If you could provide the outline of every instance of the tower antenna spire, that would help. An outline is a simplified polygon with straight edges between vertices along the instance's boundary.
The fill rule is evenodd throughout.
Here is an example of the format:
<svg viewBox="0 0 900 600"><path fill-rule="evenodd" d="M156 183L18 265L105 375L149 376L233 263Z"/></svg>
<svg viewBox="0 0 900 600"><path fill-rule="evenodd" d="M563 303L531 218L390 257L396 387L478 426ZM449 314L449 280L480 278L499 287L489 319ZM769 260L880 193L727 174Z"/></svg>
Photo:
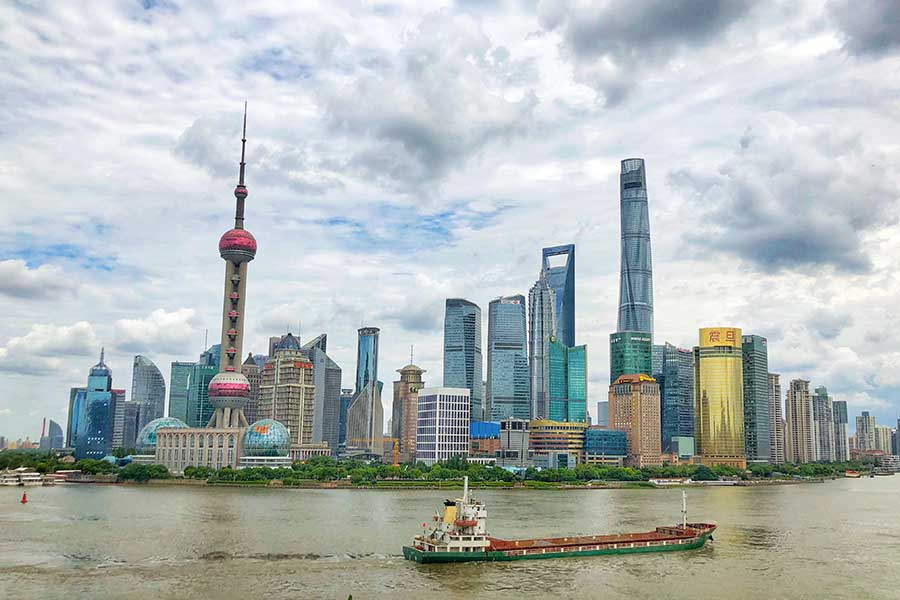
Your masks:
<svg viewBox="0 0 900 600"><path fill-rule="evenodd" d="M239 185L244 186L245 162L246 129L247 119L247 101L245 101L243 121L242 140L242 146L239 179Z"/></svg>
<svg viewBox="0 0 900 600"><path fill-rule="evenodd" d="M414 357L413 351L414 347L411 343L410 348L410 364L414 364L413 355Z"/></svg>

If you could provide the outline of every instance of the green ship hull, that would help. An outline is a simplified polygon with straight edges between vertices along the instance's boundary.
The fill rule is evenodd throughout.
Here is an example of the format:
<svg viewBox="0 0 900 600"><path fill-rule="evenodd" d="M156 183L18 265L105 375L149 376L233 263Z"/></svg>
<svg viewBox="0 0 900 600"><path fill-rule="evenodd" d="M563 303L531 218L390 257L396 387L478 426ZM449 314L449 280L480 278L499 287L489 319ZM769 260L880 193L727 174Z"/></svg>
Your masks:
<svg viewBox="0 0 900 600"><path fill-rule="evenodd" d="M411 546L403 546L403 554L405 559L421 563L448 563L485 561L489 562L500 561L563 558L585 556L614 555L638 553L680 551L701 548L711 536L712 531L702 534L685 544L654 545L629 547L605 548L576 551L535 552L524 554L517 554L501 551L490 550L482 552L426 552Z"/></svg>

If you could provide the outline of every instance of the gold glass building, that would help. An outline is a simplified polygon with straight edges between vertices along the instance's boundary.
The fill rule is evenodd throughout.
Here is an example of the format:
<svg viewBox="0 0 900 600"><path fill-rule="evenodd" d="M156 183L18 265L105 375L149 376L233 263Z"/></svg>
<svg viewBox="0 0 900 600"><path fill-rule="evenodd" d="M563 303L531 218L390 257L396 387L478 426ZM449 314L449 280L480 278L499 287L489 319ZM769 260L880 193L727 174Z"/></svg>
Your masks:
<svg viewBox="0 0 900 600"><path fill-rule="evenodd" d="M694 348L694 378L695 434L696 452L700 456L701 464L712 466L722 464L746 469L743 414L742 333L741 328L713 327L700 329L700 345Z"/></svg>

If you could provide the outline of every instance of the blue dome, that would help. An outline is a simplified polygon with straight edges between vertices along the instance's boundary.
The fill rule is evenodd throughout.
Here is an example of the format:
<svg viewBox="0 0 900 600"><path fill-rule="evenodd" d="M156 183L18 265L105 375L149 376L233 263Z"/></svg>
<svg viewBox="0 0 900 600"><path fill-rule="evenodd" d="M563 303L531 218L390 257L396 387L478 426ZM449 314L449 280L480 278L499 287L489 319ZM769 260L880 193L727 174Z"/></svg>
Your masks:
<svg viewBox="0 0 900 600"><path fill-rule="evenodd" d="M155 450L157 439L157 430L161 428L188 428L189 426L177 418L171 417L161 417L149 422L142 428L137 437L136 445L137 449L144 451L151 450Z"/></svg>
<svg viewBox="0 0 900 600"><path fill-rule="evenodd" d="M270 419L264 419L255 422L248 427L243 438L243 456L257 457L262 456L274 456L283 457L289 455L290 443L290 434L288 429L280 422Z"/></svg>

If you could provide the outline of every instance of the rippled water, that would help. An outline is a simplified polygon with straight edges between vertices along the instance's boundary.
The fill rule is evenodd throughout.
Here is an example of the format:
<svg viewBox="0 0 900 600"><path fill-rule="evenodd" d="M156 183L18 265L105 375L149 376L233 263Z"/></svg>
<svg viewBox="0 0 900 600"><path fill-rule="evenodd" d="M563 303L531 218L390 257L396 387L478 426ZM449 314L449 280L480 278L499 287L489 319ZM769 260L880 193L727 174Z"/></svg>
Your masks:
<svg viewBox="0 0 900 600"><path fill-rule="evenodd" d="M148 486L65 486L29 489L30 504L20 506L21 488L0 488L0 598L347 598L452 598L535 597L592 598L900 598L900 476L790 486L689 489L690 518L717 521L716 541L700 551L483 564L420 565L402 560L400 549L435 511L447 493L439 491L276 490ZM642 530L680 520L680 490L532 491L479 491L489 508L489 528L498 538Z"/></svg>

